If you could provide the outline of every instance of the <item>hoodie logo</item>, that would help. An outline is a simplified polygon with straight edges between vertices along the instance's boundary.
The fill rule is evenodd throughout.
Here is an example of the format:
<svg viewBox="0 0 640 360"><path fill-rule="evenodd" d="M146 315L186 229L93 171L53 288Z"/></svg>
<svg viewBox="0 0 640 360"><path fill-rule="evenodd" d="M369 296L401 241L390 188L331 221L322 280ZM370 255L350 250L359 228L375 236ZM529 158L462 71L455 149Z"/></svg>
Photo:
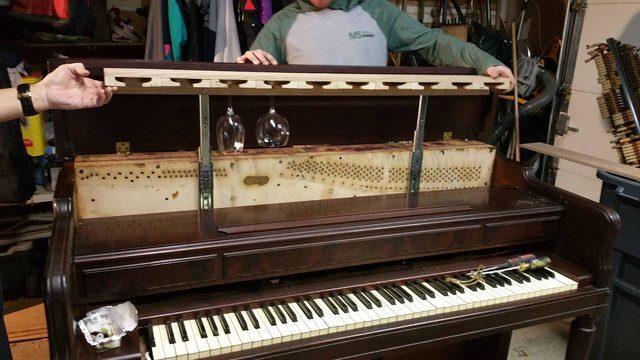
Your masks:
<svg viewBox="0 0 640 360"><path fill-rule="evenodd" d="M349 32L349 39L352 40L369 37L374 37L374 34L370 31L352 31L354 32Z"/></svg>

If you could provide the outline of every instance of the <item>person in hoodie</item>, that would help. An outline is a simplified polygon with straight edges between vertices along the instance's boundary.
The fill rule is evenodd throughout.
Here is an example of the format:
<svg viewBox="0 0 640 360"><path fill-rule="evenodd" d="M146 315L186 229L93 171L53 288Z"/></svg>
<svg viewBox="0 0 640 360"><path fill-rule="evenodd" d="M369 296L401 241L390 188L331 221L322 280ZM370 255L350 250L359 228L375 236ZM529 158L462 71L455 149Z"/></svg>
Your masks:
<svg viewBox="0 0 640 360"><path fill-rule="evenodd" d="M237 63L252 63L257 65L296 64L387 66L387 51L398 52L416 51L425 60L435 66L449 66L474 67L479 74L487 75L493 78L504 77L510 80L510 91L516 82L510 69L499 61L474 45L445 34L439 29L433 29L426 27L386 0L297 0L274 15L259 33L249 51L237 58Z"/></svg>

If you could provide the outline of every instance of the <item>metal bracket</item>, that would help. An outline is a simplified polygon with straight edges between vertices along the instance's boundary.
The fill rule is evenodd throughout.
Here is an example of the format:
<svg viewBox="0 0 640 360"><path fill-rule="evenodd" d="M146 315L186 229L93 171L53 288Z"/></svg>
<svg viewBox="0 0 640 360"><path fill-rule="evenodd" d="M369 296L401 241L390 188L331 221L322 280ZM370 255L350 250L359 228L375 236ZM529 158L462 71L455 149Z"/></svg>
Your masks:
<svg viewBox="0 0 640 360"><path fill-rule="evenodd" d="M575 11L580 11L586 9L587 5L587 1L585 0L575 0L572 5L572 9Z"/></svg>
<svg viewBox="0 0 640 360"><path fill-rule="evenodd" d="M213 208L213 164L211 156L210 135L210 122L209 99L209 95L199 95L200 113L200 147L198 152L199 160L199 188L200 210L209 210Z"/></svg>
<svg viewBox="0 0 640 360"><path fill-rule="evenodd" d="M414 134L413 147L410 167L409 180L409 193L414 194L419 192L421 171L422 167L424 135L428 96L420 96L420 99L418 111L418 117L416 127Z"/></svg>
<svg viewBox="0 0 640 360"><path fill-rule="evenodd" d="M564 135L568 133L569 131L574 132L579 132L579 129L574 127L569 126L570 122L570 117L567 113L563 112L561 112L558 117L557 121L556 132L559 135Z"/></svg>
<svg viewBox="0 0 640 360"><path fill-rule="evenodd" d="M129 154L130 152L130 143L128 142L116 142L115 147L116 145L116 153L119 154Z"/></svg>

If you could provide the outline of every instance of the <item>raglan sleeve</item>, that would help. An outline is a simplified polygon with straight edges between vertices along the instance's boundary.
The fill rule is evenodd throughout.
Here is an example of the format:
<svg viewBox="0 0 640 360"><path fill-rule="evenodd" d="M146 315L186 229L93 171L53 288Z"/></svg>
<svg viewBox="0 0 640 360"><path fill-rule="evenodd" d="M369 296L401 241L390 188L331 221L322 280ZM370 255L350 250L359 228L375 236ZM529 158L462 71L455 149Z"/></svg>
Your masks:
<svg viewBox="0 0 640 360"><path fill-rule="evenodd" d="M286 63L284 44L285 44L285 39L279 23L278 25L278 19L274 17L261 29L251 46L250 50L255 50L260 49L269 53L274 57L279 64L283 64Z"/></svg>
<svg viewBox="0 0 640 360"><path fill-rule="evenodd" d="M417 51L426 61L435 66L449 66L474 67L479 74L485 74L487 69L491 66L503 64L492 56L483 51L474 44L462 41L455 37L444 34L441 29L433 29L426 27L386 0L373 0L377 5L371 7L370 13L378 23L380 27L387 37L388 49L395 52Z"/></svg>

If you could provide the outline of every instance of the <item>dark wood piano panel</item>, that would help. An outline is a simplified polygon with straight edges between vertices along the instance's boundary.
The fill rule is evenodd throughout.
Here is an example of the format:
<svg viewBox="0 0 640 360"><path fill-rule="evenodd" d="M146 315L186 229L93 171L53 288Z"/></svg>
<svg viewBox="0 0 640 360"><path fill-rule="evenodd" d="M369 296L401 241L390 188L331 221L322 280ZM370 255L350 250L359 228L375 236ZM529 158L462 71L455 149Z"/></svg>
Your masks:
<svg viewBox="0 0 640 360"><path fill-rule="evenodd" d="M557 237L563 208L560 204L521 189L504 186L500 187L426 193L419 194L410 207L405 195L357 198L222 209L215 210L210 223L202 220L197 212L190 212L81 220L77 227L74 262L77 267L77 279L83 299L87 302L114 300L124 295L135 296L255 279L441 254L548 241ZM214 230L235 224L261 224L258 219L262 218L269 224L299 219L330 218L336 212L345 218L338 228L332 221L317 225L283 230L276 227L266 231L250 231L230 235ZM376 214L381 210L397 209L397 216L366 221L356 215ZM428 209L434 213L418 216L402 216L404 209ZM450 204L464 204L469 210L450 213ZM350 215L359 221L349 221Z"/></svg>

